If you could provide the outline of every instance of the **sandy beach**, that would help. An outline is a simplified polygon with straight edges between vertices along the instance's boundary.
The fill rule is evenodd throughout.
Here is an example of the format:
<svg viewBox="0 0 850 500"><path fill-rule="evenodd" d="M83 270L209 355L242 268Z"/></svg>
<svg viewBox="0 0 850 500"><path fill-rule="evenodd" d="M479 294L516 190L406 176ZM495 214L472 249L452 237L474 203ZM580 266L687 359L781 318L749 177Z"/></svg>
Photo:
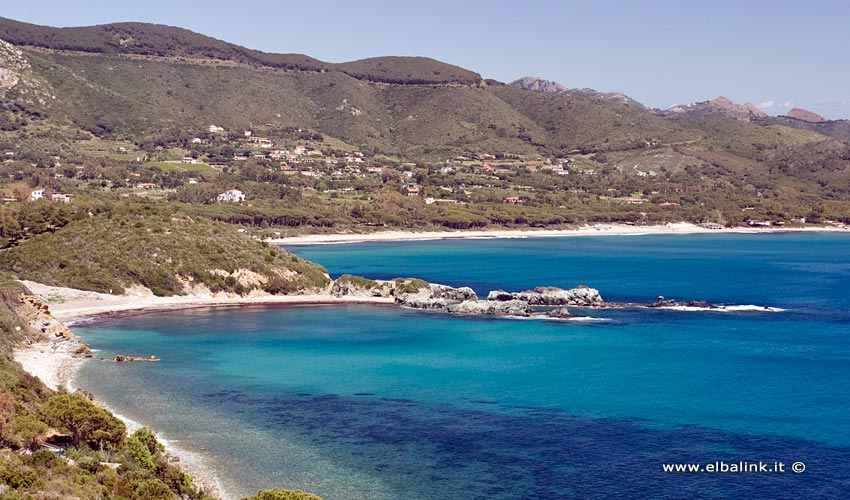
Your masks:
<svg viewBox="0 0 850 500"><path fill-rule="evenodd" d="M846 229L832 226L776 227L750 227L711 229L688 223L672 223L658 226L634 226L622 224L600 224L573 229L549 230L524 229L520 230L500 230L496 229L459 231L424 231L420 232L396 230L367 233L333 234L318 234L271 239L265 240L272 244L281 245L338 244L344 243L410 241L454 239L528 238L549 237L603 236L630 236L660 234L698 234L703 233L726 234L764 234L790 232L850 232Z"/></svg>
<svg viewBox="0 0 850 500"><path fill-rule="evenodd" d="M393 299L362 297L335 297L327 295L228 297L198 296L156 297L148 290L140 288L129 290L127 294L119 296L46 285L24 280L25 285L36 295L49 305L52 316L72 328L74 323L104 315L204 307L274 305L374 304L391 304ZM74 391L73 378L75 371L87 358L74 353L84 344L73 335L60 338L46 338L15 350L14 358L29 373L39 378L49 387L55 390ZM207 492L225 500L229 498L223 490L214 471L206 465L204 457L198 453L175 446L166 439L162 439L169 454L178 458L182 469L194 477L196 484L205 488ZM117 413L131 432L143 425Z"/></svg>

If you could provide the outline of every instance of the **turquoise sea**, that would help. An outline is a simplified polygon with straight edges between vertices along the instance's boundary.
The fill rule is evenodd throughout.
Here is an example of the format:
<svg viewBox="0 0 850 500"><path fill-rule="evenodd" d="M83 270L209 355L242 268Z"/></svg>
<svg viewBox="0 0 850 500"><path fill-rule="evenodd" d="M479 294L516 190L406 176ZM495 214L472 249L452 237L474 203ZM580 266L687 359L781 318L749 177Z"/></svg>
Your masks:
<svg viewBox="0 0 850 500"><path fill-rule="evenodd" d="M492 289L519 290L541 285L568 287L583 284L599 289L606 300L648 303L659 295L741 306L771 306L783 311L694 312L636 309L585 311L596 321L555 321L468 318L378 306L248 307L163 312L123 317L77 326L74 330L99 353L78 372L75 384L97 395L120 413L160 431L176 445L203 453L218 471L227 492L235 498L266 488L283 486L314 491L326 500L373 499L746 499L848 498L850 479L850 234L712 234L430 241L291 247L297 254L325 265L334 276L347 272L374 278L413 276L448 285L470 285L481 295ZM663 463L704 463L785 463L785 473L664 473ZM116 354L160 356L162 362L117 364L106 361ZM806 463L805 473L790 472L793 462Z"/></svg>

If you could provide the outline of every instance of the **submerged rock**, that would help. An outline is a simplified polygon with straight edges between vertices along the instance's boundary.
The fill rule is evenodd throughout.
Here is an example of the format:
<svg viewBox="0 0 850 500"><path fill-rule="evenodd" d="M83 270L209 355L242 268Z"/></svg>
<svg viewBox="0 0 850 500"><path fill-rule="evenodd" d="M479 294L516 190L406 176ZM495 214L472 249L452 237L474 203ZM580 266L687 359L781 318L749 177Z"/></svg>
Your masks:
<svg viewBox="0 0 850 500"><path fill-rule="evenodd" d="M140 357L120 355L116 355L113 359L113 362L125 362L136 361L153 362L160 361L160 359L152 355L148 357Z"/></svg>
<svg viewBox="0 0 850 500"><path fill-rule="evenodd" d="M567 308L561 308L557 309L551 310L546 313L547 317L559 319L567 319L575 317L573 314L571 314Z"/></svg>

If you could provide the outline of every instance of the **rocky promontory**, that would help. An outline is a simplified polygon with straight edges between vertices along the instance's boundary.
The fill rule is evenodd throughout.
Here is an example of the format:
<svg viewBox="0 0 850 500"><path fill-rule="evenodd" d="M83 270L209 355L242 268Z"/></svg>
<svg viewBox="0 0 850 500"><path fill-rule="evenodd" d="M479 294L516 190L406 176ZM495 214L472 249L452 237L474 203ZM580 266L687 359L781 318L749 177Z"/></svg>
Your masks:
<svg viewBox="0 0 850 500"><path fill-rule="evenodd" d="M521 292L507 292L500 290L492 291L487 295L487 300L496 301L504 301L517 300L524 301L533 306L567 306L590 307L599 307L605 305L598 290L583 286L570 289L562 289L554 287L538 287L534 289Z"/></svg>
<svg viewBox="0 0 850 500"><path fill-rule="evenodd" d="M479 299L473 290L467 287L454 288L449 286L436 284L427 284L411 292L394 295L397 304L416 309L442 310L451 314L464 315L493 316L538 317L565 319L572 317L565 306L586 307L600 307L605 304L598 291L587 287L579 287L565 290L553 287L541 287L521 292L491 291L485 299ZM546 310L560 305L560 309Z"/></svg>

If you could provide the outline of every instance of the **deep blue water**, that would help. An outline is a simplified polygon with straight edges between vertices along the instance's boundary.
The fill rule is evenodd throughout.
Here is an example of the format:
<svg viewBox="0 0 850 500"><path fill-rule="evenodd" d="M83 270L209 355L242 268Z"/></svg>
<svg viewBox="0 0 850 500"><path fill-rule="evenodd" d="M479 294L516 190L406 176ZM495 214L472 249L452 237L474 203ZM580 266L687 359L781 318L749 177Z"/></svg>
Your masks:
<svg viewBox="0 0 850 500"><path fill-rule="evenodd" d="M333 275L352 273L375 278L414 276L441 283L472 286L481 293L497 288L516 290L541 285L593 285L608 300L650 302L658 295L730 304L780 307L784 312L690 312L631 309L588 312L606 321L568 322L461 318L389 307L310 307L205 309L132 316L74 329L107 359L117 353L161 356L160 363L117 364L93 360L79 372L76 384L95 393L120 412L155 428L185 447L203 451L218 468L226 488L235 496L274 486L308 489L330 500L354 499L687 498L845 498L850 488L850 293L850 235L713 235L445 241L293 247L295 253L325 265ZM662 463L759 462L806 462L806 473L745 474L663 473Z"/></svg>

